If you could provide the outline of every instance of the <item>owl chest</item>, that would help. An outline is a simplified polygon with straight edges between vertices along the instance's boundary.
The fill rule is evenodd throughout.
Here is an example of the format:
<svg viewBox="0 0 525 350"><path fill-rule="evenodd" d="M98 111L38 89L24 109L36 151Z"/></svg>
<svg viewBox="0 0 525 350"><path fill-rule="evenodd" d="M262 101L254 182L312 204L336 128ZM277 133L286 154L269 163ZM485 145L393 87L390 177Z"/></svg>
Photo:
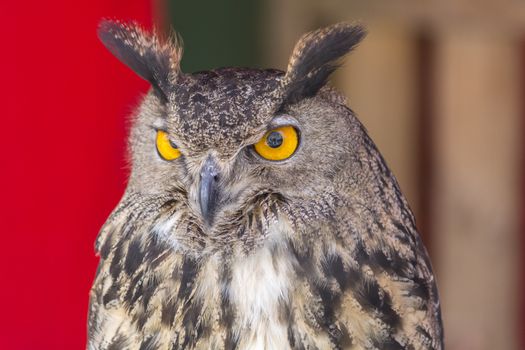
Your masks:
<svg viewBox="0 0 525 350"><path fill-rule="evenodd" d="M235 262L232 266L231 281L227 289L227 294L231 304L237 316L233 331L238 332L240 348L251 349L286 349L290 347L287 336L288 321L281 316L286 313L290 300L293 283L293 273L291 264L285 253L277 251L271 247L264 247L251 256Z"/></svg>

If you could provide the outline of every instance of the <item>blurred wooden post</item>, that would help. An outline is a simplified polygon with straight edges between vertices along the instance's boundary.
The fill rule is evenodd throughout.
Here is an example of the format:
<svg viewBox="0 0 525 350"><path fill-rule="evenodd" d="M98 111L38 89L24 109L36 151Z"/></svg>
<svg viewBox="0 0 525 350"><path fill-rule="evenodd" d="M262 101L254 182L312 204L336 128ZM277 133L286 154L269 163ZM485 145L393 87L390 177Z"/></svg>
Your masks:
<svg viewBox="0 0 525 350"><path fill-rule="evenodd" d="M436 82L437 98L436 168L435 217L435 259L446 327L448 349L518 349L517 336L520 264L518 228L519 192L520 129L519 62L519 47L506 36L483 32L450 30L438 37Z"/></svg>

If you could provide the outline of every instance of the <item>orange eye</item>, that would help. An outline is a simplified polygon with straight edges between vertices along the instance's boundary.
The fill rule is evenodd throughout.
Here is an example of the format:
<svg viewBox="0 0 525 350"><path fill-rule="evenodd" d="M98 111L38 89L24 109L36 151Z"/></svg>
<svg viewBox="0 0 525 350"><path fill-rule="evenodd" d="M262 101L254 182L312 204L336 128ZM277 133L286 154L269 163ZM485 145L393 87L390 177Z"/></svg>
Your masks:
<svg viewBox="0 0 525 350"><path fill-rule="evenodd" d="M181 154L180 150L174 145L170 141L168 135L165 131L158 130L156 137L156 144L157 150L161 157L165 160L170 161L179 158Z"/></svg>
<svg viewBox="0 0 525 350"><path fill-rule="evenodd" d="M275 161L284 160L292 156L298 147L299 139L297 131L293 126L282 126L267 132L261 140L254 145L256 152L262 157L266 159Z"/></svg>

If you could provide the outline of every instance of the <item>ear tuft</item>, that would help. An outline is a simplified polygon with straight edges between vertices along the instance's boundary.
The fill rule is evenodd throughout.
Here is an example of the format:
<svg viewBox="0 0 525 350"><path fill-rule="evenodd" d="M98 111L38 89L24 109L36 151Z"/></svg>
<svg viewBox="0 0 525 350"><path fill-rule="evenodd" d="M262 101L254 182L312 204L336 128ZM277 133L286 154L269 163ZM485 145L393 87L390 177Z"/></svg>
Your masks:
<svg viewBox="0 0 525 350"><path fill-rule="evenodd" d="M98 31L98 37L108 50L117 58L129 67L145 80L149 81L152 85L161 95L166 100L170 85L181 74L180 69L180 63L182 56L182 47L179 43L180 41L176 34L172 35L167 39L162 38L156 33L148 33L135 23L126 24L119 21L104 20L99 24Z"/></svg>
<svg viewBox="0 0 525 350"><path fill-rule="evenodd" d="M335 25L304 34L297 43L290 58L286 74L283 81L283 86L285 90L285 103L294 103L304 98L314 96L326 83L330 75L338 66L338 60L348 53L363 39L366 34L365 29L359 25L352 25L348 23L340 23Z"/></svg>

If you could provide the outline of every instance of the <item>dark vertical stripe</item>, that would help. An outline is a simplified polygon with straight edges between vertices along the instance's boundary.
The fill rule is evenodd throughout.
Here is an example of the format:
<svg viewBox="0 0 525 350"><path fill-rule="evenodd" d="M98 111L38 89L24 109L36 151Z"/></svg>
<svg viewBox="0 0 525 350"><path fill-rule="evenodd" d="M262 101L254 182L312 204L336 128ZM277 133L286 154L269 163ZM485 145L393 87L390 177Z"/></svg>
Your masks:
<svg viewBox="0 0 525 350"><path fill-rule="evenodd" d="M417 63L416 72L418 97L417 95L418 123L418 146L417 150L418 168L418 197L419 214L417 218L418 229L426 247L430 252L432 248L432 195L435 182L433 177L434 171L433 167L434 161L434 118L435 114L434 87L434 67L435 43L430 31L423 30L416 40L417 54Z"/></svg>
<svg viewBox="0 0 525 350"><path fill-rule="evenodd" d="M522 193L521 197L520 210L522 214L520 216L521 244L521 259L520 280L521 290L525 290L525 214L525 37L521 43L520 58L521 62L520 87L520 93L524 98L520 100L523 102L520 107L522 111L520 111L523 116L522 127L522 158L520 161L521 193ZM525 349L525 294L522 293L520 304L521 309L519 326L518 329L520 336L520 342L522 345L518 348Z"/></svg>

